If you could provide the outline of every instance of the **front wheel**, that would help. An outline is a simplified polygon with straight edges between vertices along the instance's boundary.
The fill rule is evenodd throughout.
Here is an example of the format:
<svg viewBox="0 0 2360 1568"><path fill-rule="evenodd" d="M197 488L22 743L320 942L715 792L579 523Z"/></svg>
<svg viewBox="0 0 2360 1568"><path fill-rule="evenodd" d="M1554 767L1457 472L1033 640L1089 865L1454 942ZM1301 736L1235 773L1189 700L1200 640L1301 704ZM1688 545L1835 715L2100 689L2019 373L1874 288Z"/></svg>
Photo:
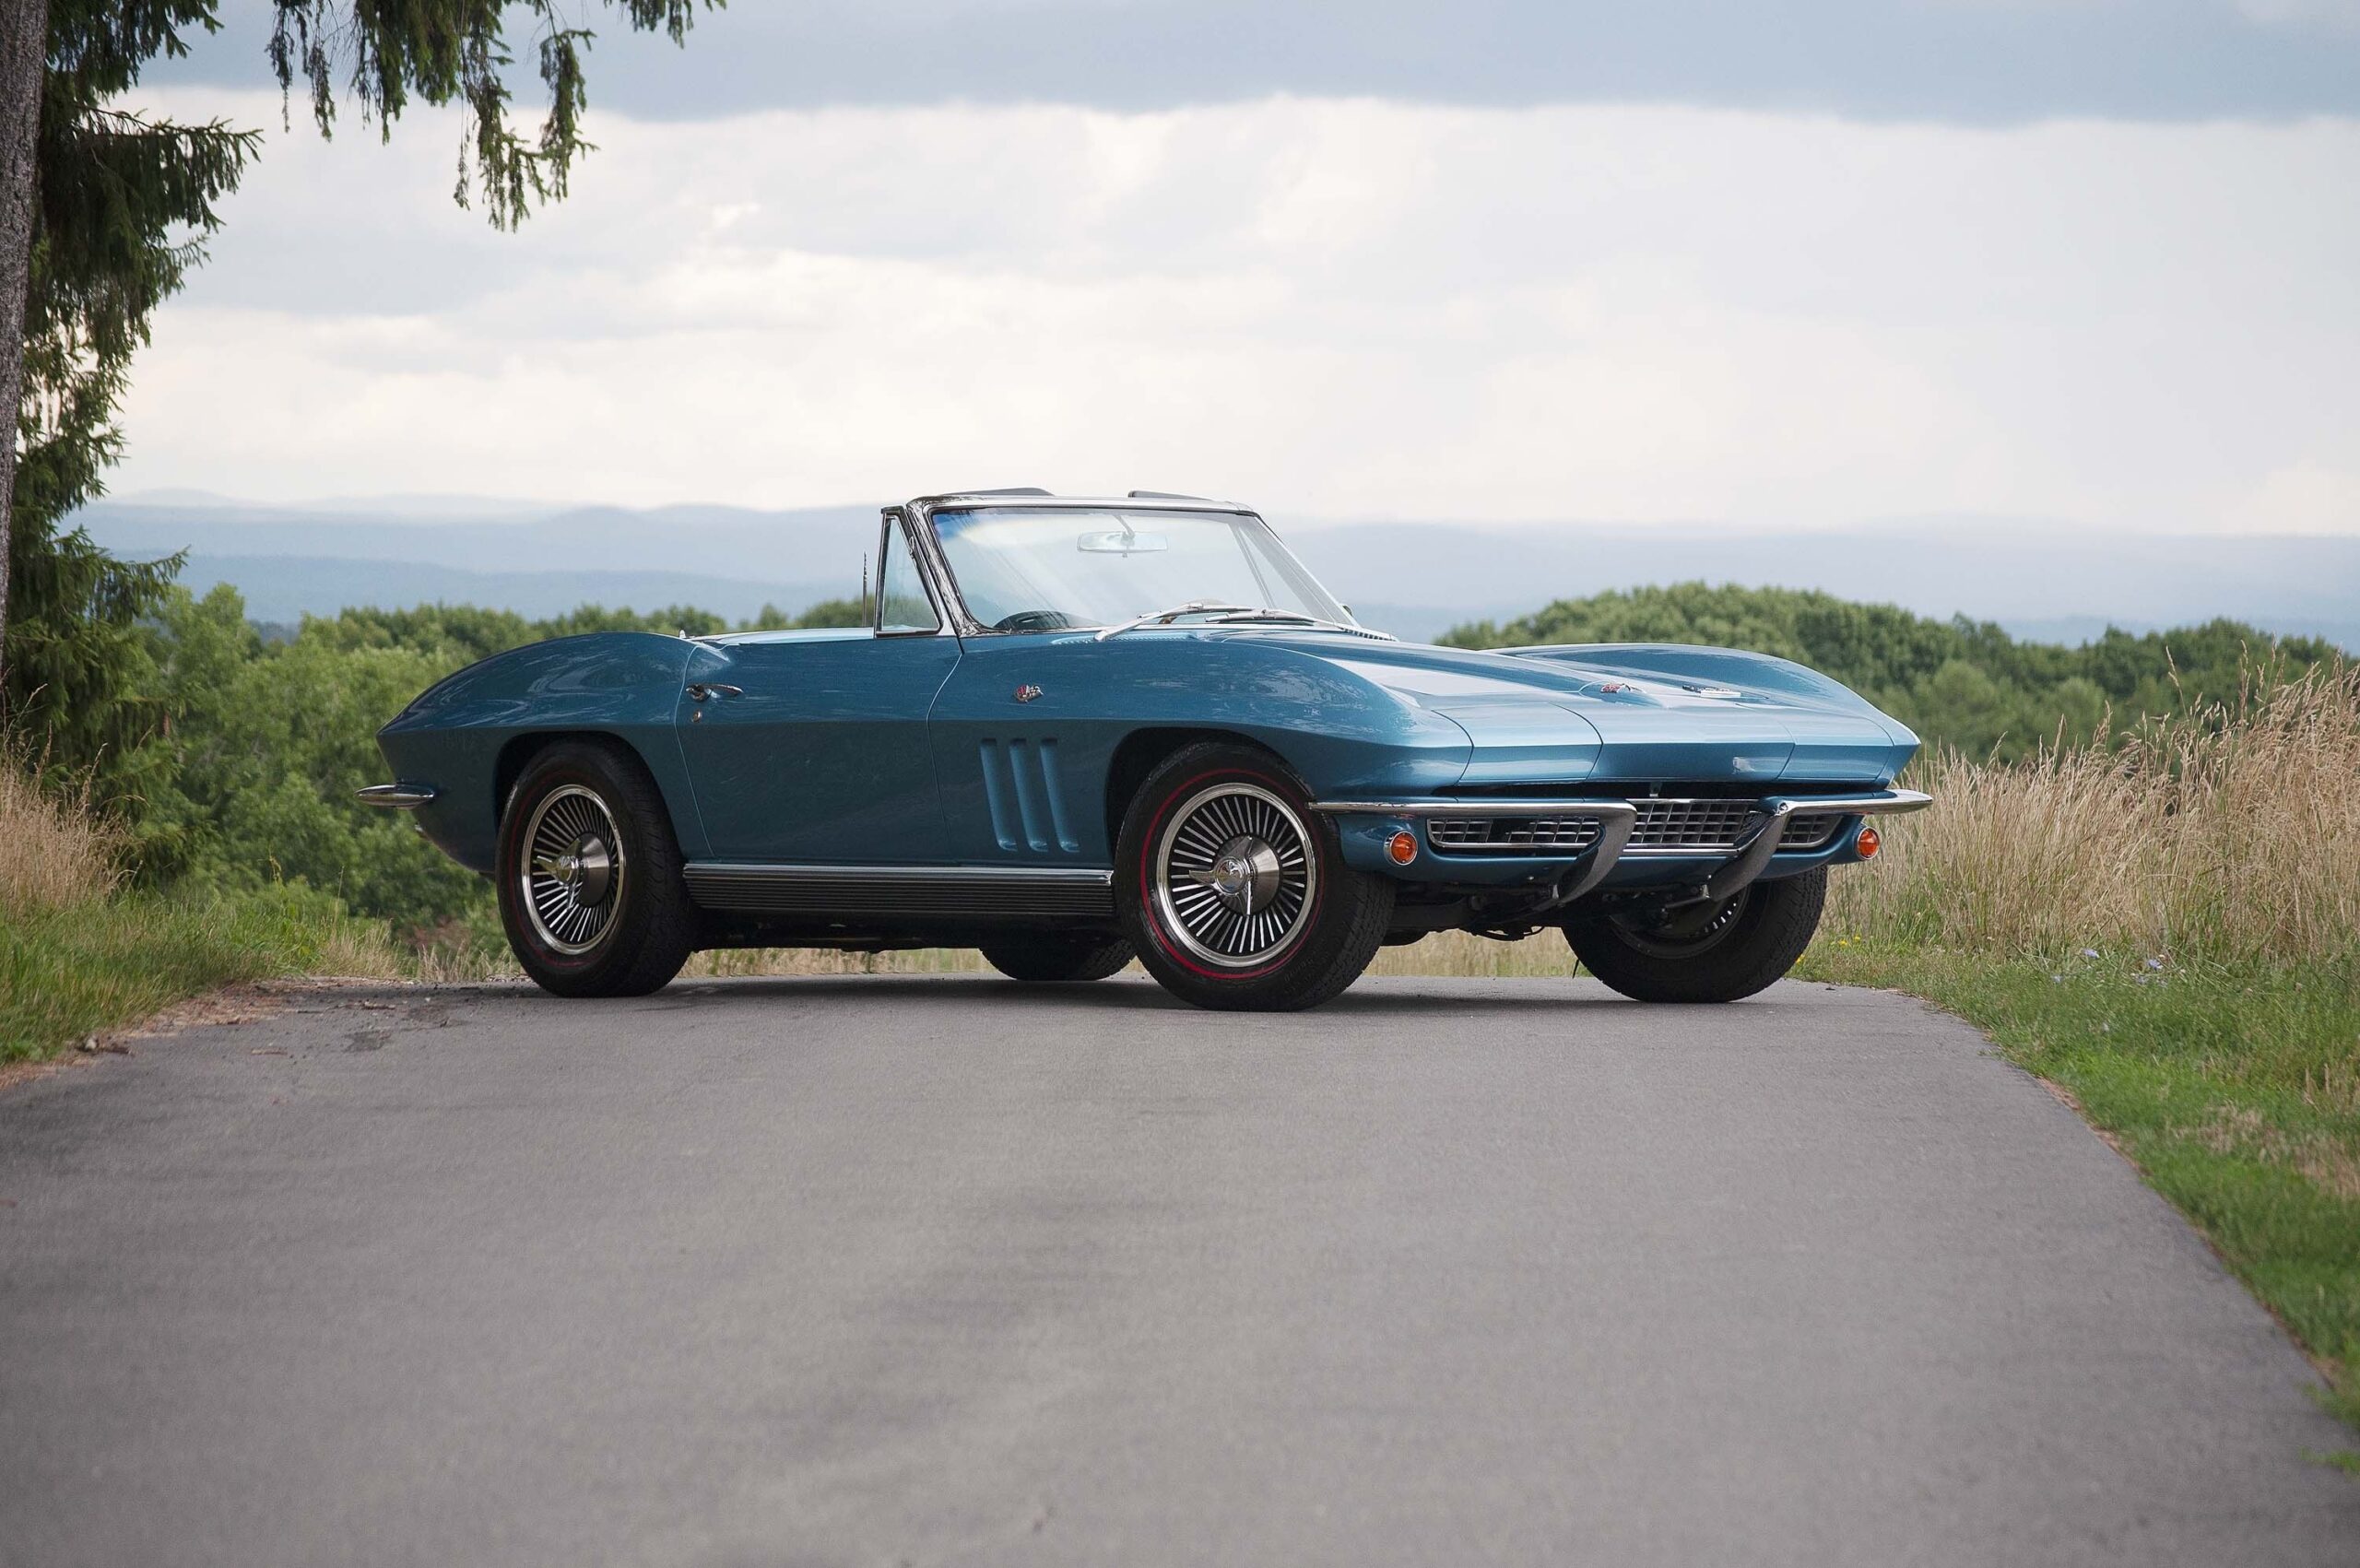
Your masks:
<svg viewBox="0 0 2360 1568"><path fill-rule="evenodd" d="M1700 903L1667 911L1586 914L1564 924L1565 937L1583 965L1611 989L1641 1002L1724 1003L1756 994L1788 973L1816 932L1824 900L1827 872L1823 867L1798 876L1752 884L1719 904Z"/></svg>
<svg viewBox="0 0 2360 1568"><path fill-rule="evenodd" d="M677 974L692 950L696 917L681 875L681 857L662 796L637 756L612 742L563 741L533 757L513 788L501 823L497 871L498 902L512 948L529 977L552 994L576 997L644 995L660 988Z"/></svg>
<svg viewBox="0 0 2360 1568"><path fill-rule="evenodd" d="M1294 1011L1328 1001L1358 978L1381 945L1394 902L1393 883L1347 866L1333 822L1310 810L1307 794L1280 761L1259 749L1231 743L1199 743L1175 753L1149 774L1126 811L1116 853L1116 904L1127 935L1151 975L1174 996L1210 1009Z"/></svg>

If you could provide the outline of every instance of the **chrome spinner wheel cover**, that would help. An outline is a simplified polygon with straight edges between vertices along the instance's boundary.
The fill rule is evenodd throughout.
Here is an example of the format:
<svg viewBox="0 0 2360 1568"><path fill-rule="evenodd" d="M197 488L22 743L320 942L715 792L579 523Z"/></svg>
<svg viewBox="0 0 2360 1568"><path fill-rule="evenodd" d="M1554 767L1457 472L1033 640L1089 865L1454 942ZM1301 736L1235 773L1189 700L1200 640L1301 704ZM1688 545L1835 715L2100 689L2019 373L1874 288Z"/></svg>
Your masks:
<svg viewBox="0 0 2360 1568"><path fill-rule="evenodd" d="M518 874L521 902L527 920L541 941L560 954L575 958L594 950L609 932L621 905L627 880L627 861L613 815L602 798L585 786L569 784L551 791L536 805L525 829L523 863Z"/></svg>
<svg viewBox="0 0 2360 1568"><path fill-rule="evenodd" d="M1315 906L1318 872L1308 829L1291 805L1273 792L1247 782L1231 781L1206 786L1174 809L1152 849L1150 894L1161 926L1194 958L1215 969L1245 970L1266 963L1301 937Z"/></svg>

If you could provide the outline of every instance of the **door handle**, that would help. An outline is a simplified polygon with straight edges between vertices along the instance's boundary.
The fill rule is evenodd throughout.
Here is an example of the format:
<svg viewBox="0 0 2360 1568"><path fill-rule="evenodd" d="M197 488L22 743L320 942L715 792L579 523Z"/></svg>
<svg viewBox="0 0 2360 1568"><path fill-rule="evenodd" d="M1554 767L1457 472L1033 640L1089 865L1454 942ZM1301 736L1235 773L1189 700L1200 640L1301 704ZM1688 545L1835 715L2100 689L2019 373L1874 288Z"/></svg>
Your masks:
<svg viewBox="0 0 2360 1568"><path fill-rule="evenodd" d="M702 703L710 698L725 698L740 696L744 693L742 688L730 684L700 682L688 685L684 692L692 701Z"/></svg>

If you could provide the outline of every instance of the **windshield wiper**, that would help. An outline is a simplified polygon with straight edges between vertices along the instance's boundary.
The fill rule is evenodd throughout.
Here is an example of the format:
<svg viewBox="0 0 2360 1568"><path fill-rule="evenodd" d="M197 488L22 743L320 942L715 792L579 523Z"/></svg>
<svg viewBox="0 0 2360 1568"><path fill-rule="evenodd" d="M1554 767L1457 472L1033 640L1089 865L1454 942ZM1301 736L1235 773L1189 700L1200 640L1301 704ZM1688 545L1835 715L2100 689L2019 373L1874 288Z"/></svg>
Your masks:
<svg viewBox="0 0 2360 1568"><path fill-rule="evenodd" d="M1398 641L1392 634L1349 623L1304 613L1264 608L1248 611L1221 613L1216 624L1227 624L1248 621L1298 624L1379 640Z"/></svg>
<svg viewBox="0 0 2360 1568"><path fill-rule="evenodd" d="M1234 624L1244 622L1279 622L1331 630L1375 640L1395 641L1392 634L1304 613L1285 611L1267 607L1247 607L1202 600L1192 601L1172 608L1138 617L1097 631L1095 639L1102 642L1125 631L1150 625L1168 625L1185 615L1204 614L1216 617L1216 624Z"/></svg>
<svg viewBox="0 0 2360 1568"><path fill-rule="evenodd" d="M1255 607L1233 605L1210 600L1196 600L1162 611L1145 614L1097 631L1095 640L1102 642L1127 631L1152 624L1168 624L1185 615L1203 613L1219 613L1228 615L1254 615L1259 613Z"/></svg>

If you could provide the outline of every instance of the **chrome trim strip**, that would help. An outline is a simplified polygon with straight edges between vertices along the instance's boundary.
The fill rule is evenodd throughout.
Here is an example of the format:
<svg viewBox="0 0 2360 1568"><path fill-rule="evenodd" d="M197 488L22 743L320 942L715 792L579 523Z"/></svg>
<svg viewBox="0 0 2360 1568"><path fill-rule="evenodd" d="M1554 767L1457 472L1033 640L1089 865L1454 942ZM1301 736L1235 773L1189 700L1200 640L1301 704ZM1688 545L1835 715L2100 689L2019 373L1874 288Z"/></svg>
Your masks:
<svg viewBox="0 0 2360 1568"><path fill-rule="evenodd" d="M1030 493L1020 490L986 490L939 494L915 498L904 504L926 510L968 510L980 506L1028 510L1066 510L1215 512L1257 516L1250 507L1215 500L1136 493L1127 497L1057 496L1046 492Z"/></svg>
<svg viewBox="0 0 2360 1568"><path fill-rule="evenodd" d="M693 861L683 866L684 874L745 876L780 881L818 880L828 881L853 880L891 884L955 882L963 886L1013 885L1018 886L1068 885L1080 887L1112 887L1112 870L1066 867L943 866L838 866L797 864Z"/></svg>
<svg viewBox="0 0 2360 1568"><path fill-rule="evenodd" d="M1599 812L1618 808L1632 809L1631 798L1612 800L1504 796L1484 800L1462 799L1411 802L1334 800L1311 803L1315 812L1428 817L1440 816L1515 817ZM1850 815L1900 814L1920 810L1931 804L1931 796L1913 790L1896 790L1853 796L1769 796L1757 804L1763 811L1784 803L1797 812ZM1694 850L1674 849L1667 853L1695 854Z"/></svg>
<svg viewBox="0 0 2360 1568"><path fill-rule="evenodd" d="M366 786L356 792L356 798L364 804L384 808L401 809L416 809L438 798L439 791L434 785L404 782Z"/></svg>
<svg viewBox="0 0 2360 1568"><path fill-rule="evenodd" d="M1914 790L1898 789L1870 795L1773 796L1764 802L1765 806L1784 801L1799 812L1816 813L1835 812L1845 815L1902 814L1924 809L1933 802L1930 795Z"/></svg>
<svg viewBox="0 0 2360 1568"><path fill-rule="evenodd" d="M1624 814L1635 818L1635 809L1628 800L1599 799L1542 800L1519 797L1495 801L1428 801L1422 802L1343 801L1314 801L1309 808L1319 813L1433 817L1515 817L1575 814L1593 815Z"/></svg>
<svg viewBox="0 0 2360 1568"><path fill-rule="evenodd" d="M684 867L684 880L699 906L715 911L799 919L819 924L868 925L890 929L907 923L1004 924L1013 921L1073 918L1103 923L1114 919L1112 871L1090 868L950 866L845 867L692 861Z"/></svg>

